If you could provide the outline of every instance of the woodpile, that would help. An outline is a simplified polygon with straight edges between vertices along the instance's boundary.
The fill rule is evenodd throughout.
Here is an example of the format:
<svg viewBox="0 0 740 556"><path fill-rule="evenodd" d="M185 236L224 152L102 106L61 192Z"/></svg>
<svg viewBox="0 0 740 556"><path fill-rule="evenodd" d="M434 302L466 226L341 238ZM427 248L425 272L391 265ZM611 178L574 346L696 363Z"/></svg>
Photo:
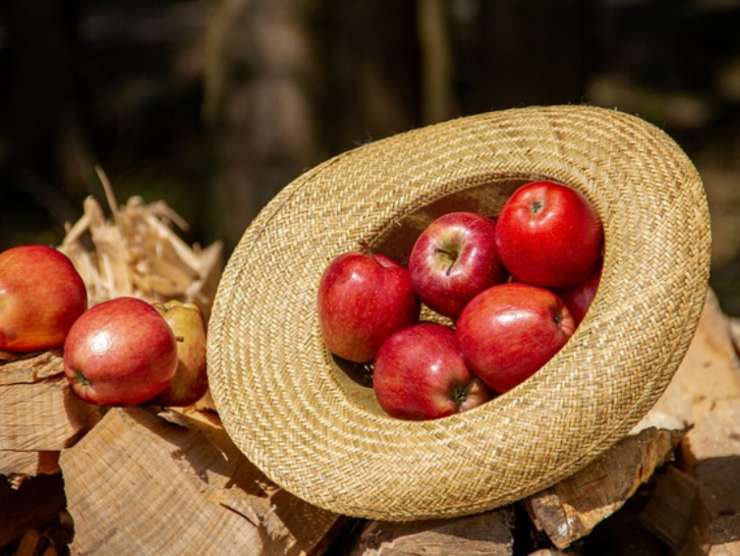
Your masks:
<svg viewBox="0 0 740 556"><path fill-rule="evenodd" d="M403 523L354 520L310 506L271 482L241 454L224 430L209 395L187 409L150 406L101 409L79 400L68 390L58 351L22 357L0 353L0 545L0 555L111 554L317 554L325 552L363 556L470 554L654 554L740 554L740 372L730 325L710 291L695 339L670 386L650 414L622 441L575 475L513 506L459 519ZM85 202L85 216L71 227L62 247L82 270L93 303L124 293L158 301L174 298L195 302L208 311L221 267L220 245L201 249L187 245L171 229L179 220L163 202L147 205L135 198L120 208L107 189L113 218L107 220L95 200Z"/></svg>

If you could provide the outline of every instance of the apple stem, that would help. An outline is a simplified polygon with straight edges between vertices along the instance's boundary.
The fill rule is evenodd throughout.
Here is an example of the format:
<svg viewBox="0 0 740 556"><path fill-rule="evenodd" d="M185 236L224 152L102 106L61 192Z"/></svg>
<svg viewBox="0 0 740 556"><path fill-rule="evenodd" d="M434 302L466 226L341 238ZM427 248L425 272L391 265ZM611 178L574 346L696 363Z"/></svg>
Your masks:
<svg viewBox="0 0 740 556"><path fill-rule="evenodd" d="M184 342L184 337L182 336L175 336L176 343L177 342Z"/></svg>
<svg viewBox="0 0 740 556"><path fill-rule="evenodd" d="M561 312L559 311L554 314L553 319L556 325L560 325L560 324L562 321L563 317Z"/></svg>
<svg viewBox="0 0 740 556"><path fill-rule="evenodd" d="M468 396L470 385L462 384L458 384L453 387L452 396L453 400L458 408L464 403Z"/></svg>
<svg viewBox="0 0 740 556"><path fill-rule="evenodd" d="M82 385L84 386L88 386L92 385L92 382L84 376L84 375L81 371L75 370L77 371L74 371L76 376L76 380Z"/></svg>
<svg viewBox="0 0 740 556"><path fill-rule="evenodd" d="M450 263L446 270L446 275L449 276L454 265L456 261L456 254L440 248L436 248L435 251L436 253L444 255L450 259Z"/></svg>

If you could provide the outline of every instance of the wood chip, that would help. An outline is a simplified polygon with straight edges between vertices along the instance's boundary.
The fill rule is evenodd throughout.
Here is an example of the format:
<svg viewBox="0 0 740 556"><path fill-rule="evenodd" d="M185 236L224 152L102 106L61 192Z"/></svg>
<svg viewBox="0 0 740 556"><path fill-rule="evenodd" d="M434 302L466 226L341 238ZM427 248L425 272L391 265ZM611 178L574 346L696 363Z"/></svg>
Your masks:
<svg viewBox="0 0 740 556"><path fill-rule="evenodd" d="M211 414L199 420L183 412L170 412L170 418L180 424L169 423L141 408L112 408L99 424L74 447L62 453L60 464L64 474L69 511L75 522L74 552L91 554L145 553L165 556L178 554L309 553L323 538L339 517L308 505L276 487L242 456L222 429L216 416Z"/></svg>
<svg viewBox="0 0 740 556"><path fill-rule="evenodd" d="M628 436L579 472L555 485L527 499L525 506L536 528L546 533L556 547L563 549L575 541L589 534L596 525L621 507L643 482L650 478L655 469L671 458L675 448L684 432L650 427L634 435Z"/></svg>
<svg viewBox="0 0 740 556"><path fill-rule="evenodd" d="M188 224L161 200L147 205L138 197L131 198L124 206L119 205L106 178L101 174L112 219L106 219L101 205L91 196L83 204L84 214L74 225L67 225L68 232L60 248L73 262L86 283L90 306L115 297L131 295L155 302L177 299L198 305L207 318L213 301L217 281L223 266L222 246L218 241L205 249L185 243L172 228L173 223L186 230Z"/></svg>
<svg viewBox="0 0 740 556"><path fill-rule="evenodd" d="M368 523L362 532L356 545L351 552L351 556L444 556L449 554L507 556L513 554L513 540L511 530L513 526L513 516L510 507L472 516L446 520L422 521L406 523L395 523L375 521Z"/></svg>

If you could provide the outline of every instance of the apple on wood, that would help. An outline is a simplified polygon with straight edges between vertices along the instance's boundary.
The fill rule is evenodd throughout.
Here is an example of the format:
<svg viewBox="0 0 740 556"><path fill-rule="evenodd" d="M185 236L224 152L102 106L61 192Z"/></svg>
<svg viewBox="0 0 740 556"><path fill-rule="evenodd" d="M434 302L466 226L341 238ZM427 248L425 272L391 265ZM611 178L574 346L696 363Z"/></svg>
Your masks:
<svg viewBox="0 0 740 556"><path fill-rule="evenodd" d="M454 318L460 314L468 301L485 289L504 280L505 273L496 251L495 234L495 220L470 212L454 212L443 215L430 224L418 238L413 247L409 261L409 270L414 287L425 304L439 313Z"/></svg>
<svg viewBox="0 0 740 556"><path fill-rule="evenodd" d="M172 330L177 342L178 365L174 376L165 390L154 398L154 402L167 406L185 406L193 404L204 395L208 387L206 367L206 334L205 327L200 309L195 305L174 300L161 304L155 304L154 308L162 315Z"/></svg>
<svg viewBox="0 0 740 556"><path fill-rule="evenodd" d="M380 404L389 415L402 419L419 420L440 418L473 408L489 400L491 395L486 387L466 366L454 330L441 325L430 323L421 323L398 331L385 341L377 354L373 375L373 387Z"/></svg>
<svg viewBox="0 0 740 556"><path fill-rule="evenodd" d="M362 363L371 361L382 344L392 333L417 321L420 308L407 269L381 254L345 253L334 259L326 269L321 279L318 292L318 308L321 331L325 344L333 354L353 362Z"/></svg>
<svg viewBox="0 0 740 556"><path fill-rule="evenodd" d="M574 286L586 280L594 271L600 258L603 236L601 223L597 215L586 199L571 187L548 181L540 181L526 184L517 189L502 207L496 226L496 245L501 259L516 281L543 287L565 288Z"/></svg>
<svg viewBox="0 0 740 556"><path fill-rule="evenodd" d="M572 316L560 298L549 290L519 283L494 286L475 297L466 307L457 322L457 336L463 354L471 369L495 392L504 393L527 379L555 355L571 336L576 326Z"/></svg>
<svg viewBox="0 0 740 556"><path fill-rule="evenodd" d="M11 248L0 254L0 350L16 352L30 352L61 347L75 320L86 310L87 297L84 283L70 260L62 253L51 247L40 245L28 245Z"/></svg>
<svg viewBox="0 0 740 556"><path fill-rule="evenodd" d="M98 405L114 405L137 404L150 399L166 389L177 368L178 357L175 337L167 322L149 303L130 297L121 297L99 304L85 312L73 325L67 337L64 347L64 371L73 391L82 399Z"/></svg>

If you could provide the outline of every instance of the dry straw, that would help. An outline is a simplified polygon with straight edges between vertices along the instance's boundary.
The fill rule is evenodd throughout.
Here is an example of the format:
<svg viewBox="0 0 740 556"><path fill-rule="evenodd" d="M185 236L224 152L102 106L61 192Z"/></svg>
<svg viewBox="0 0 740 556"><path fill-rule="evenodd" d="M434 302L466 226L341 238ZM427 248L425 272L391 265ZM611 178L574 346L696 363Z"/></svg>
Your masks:
<svg viewBox="0 0 740 556"><path fill-rule="evenodd" d="M391 137L340 155L301 176L279 194L247 230L230 261L220 283L209 331L209 378L213 395L228 433L246 456L274 481L309 502L339 513L390 520L459 516L493 508L524 497L570 475L615 443L647 412L665 388L686 351L703 304L708 273L710 240L707 206L700 178L688 158L666 134L641 120L616 111L584 107L551 107L509 110L460 119ZM512 391L472 411L439 420L420 422L397 421L383 414L372 393L339 367L322 345L315 308L317 284L328 260L363 243L402 259L418 233L434 217L451 209L480 210L493 215L516 185L543 176L574 186L589 198L603 220L606 241L603 278L591 310L569 343L536 375Z"/></svg>

